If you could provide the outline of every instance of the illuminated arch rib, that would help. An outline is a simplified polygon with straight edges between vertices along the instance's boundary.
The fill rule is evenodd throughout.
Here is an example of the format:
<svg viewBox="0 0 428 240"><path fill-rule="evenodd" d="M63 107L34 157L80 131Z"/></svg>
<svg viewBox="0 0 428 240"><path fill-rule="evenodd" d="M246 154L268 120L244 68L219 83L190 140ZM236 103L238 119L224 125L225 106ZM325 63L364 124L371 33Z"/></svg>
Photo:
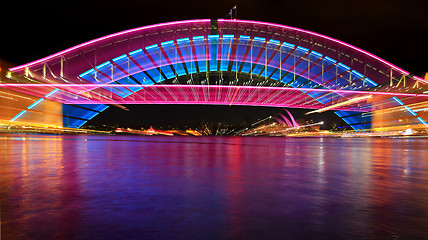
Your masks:
<svg viewBox="0 0 428 240"><path fill-rule="evenodd" d="M64 109L66 126L79 127L107 107L102 104L115 103L181 103L238 104L316 108L321 108L354 95L350 92L292 91L291 103L283 98L264 100L254 98L256 92L250 88L232 89L228 86L223 93L221 87L207 89L193 86L194 84L205 85L257 85L261 90L274 91L268 87L279 87L363 91L410 74L374 55L351 45L323 35L300 29L276 24L243 20L213 20L205 19L173 22L142 27L113 34L90 41L33 62L9 70L26 75L42 83L67 84L73 83L94 84L89 88L70 88L64 87L39 89L26 91L34 95L68 104ZM338 115L355 128L367 128L361 124L367 122L367 118L354 112L366 112L371 108L370 104L349 105L349 111L337 111ZM144 86L165 83L187 85L182 88L164 88L164 94L157 90L151 93ZM407 78L412 80L424 82L424 80L413 76ZM223 77L229 77L229 81L223 82ZM15 118L19 118L24 113L20 112ZM209 97L217 93L218 98Z"/></svg>

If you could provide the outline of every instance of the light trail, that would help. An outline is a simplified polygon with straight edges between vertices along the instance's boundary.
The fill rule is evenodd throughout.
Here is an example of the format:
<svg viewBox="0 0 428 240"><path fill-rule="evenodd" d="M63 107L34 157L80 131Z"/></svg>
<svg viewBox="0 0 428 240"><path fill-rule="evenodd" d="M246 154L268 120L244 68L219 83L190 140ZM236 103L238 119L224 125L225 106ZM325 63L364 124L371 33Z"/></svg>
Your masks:
<svg viewBox="0 0 428 240"><path fill-rule="evenodd" d="M349 100L335 104L329 106L324 108L319 109L305 113L305 115L308 115L314 113L320 113L336 108L343 106L345 106L351 104L356 103L372 98L372 96L370 95L366 96L353 98Z"/></svg>
<svg viewBox="0 0 428 240"><path fill-rule="evenodd" d="M272 119L272 116L270 116L268 117L263 119L256 122L251 125L252 126L256 125L256 124L260 123L269 119Z"/></svg>

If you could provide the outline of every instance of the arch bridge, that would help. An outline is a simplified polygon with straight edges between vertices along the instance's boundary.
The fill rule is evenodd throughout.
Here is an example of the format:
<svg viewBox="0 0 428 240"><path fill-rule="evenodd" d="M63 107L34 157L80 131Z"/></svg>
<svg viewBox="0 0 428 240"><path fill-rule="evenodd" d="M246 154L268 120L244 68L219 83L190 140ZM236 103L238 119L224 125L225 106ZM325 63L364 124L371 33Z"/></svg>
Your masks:
<svg viewBox="0 0 428 240"><path fill-rule="evenodd" d="M206 104L272 106L310 109L308 114L332 110L356 131L392 126L400 124L417 128L427 128L427 80L420 78L364 50L328 36L293 27L270 23L245 20L211 19L198 19L157 24L123 31L95 39L35 61L19 66L10 68L0 86L0 95L15 100L16 104L0 104L0 108L8 109L1 117L11 122L27 122L53 119L65 127L78 128L111 105L130 104Z"/></svg>

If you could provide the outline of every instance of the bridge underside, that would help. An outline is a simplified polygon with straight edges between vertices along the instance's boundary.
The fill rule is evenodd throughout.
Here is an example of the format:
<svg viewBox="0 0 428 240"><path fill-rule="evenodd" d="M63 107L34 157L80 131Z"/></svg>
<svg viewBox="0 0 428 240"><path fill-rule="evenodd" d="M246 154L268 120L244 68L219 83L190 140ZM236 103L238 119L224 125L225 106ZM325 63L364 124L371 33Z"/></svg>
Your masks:
<svg viewBox="0 0 428 240"><path fill-rule="evenodd" d="M333 110L350 126L359 130L397 126L397 121L410 125L414 128L428 128L427 124L421 117L428 105L427 96L418 94L369 91L359 91L279 87L263 87L239 85L191 85L169 84L140 85L134 84L111 85L105 84L1 84L3 92L26 94L34 99L40 98L14 117L13 121L42 122L48 122L54 125L62 125L68 127L79 127L111 105L124 104L194 104L217 105L236 105L302 108L309 109L308 114ZM334 99L323 104L309 94L316 94L321 97L329 96L333 98L338 95L342 97ZM114 87L116 91L125 90L135 92L127 97L120 97L112 93ZM50 93L44 95L48 87Z"/></svg>

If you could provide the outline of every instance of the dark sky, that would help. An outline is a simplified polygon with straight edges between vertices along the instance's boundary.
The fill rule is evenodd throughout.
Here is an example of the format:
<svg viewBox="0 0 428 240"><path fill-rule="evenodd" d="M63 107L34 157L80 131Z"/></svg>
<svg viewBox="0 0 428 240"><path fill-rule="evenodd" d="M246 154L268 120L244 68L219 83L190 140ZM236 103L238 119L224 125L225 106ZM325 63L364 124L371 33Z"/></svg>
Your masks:
<svg viewBox="0 0 428 240"><path fill-rule="evenodd" d="M238 18L272 22L301 28L324 34L339 39L368 51L414 74L421 76L428 71L428 1L415 0L364 0L356 1L334 0L329 1L301 0L267 0L225 1L221 0L163 1L152 1L110 0L98 1L80 0L66 1L62 0L46 1L13 1L2 3L0 18L2 26L0 39L1 43L0 58L16 64L22 64L54 53L83 42L109 34L128 29L163 22L200 18L223 18L236 3L238 10ZM132 106L133 111L142 112L148 110L143 107ZM219 114L228 115L216 108L205 108L209 111L220 111ZM189 113L180 115L192 115L191 108Z"/></svg>

